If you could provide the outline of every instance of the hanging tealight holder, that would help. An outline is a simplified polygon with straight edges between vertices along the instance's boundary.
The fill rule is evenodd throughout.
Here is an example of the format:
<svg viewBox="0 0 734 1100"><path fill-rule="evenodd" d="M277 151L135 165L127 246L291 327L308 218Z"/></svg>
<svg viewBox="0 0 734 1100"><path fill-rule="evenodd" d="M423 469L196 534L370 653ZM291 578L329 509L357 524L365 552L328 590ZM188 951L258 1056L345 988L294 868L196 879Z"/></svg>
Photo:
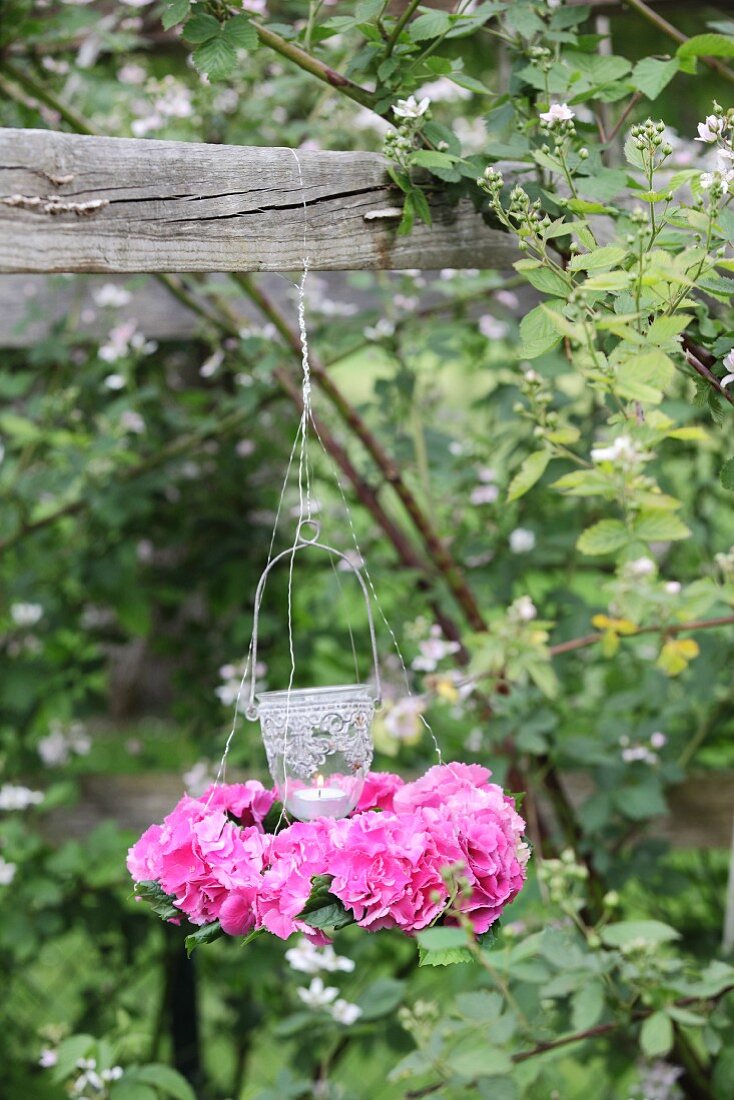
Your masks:
<svg viewBox="0 0 734 1100"><path fill-rule="evenodd" d="M319 541L320 527L312 520L304 520L299 524L294 545L276 556L262 573L255 594L249 696L245 713L251 721L259 720L270 771L286 810L298 820L307 821L320 817L340 818L348 814L357 806L373 754L371 726L375 710L382 698L375 631L369 595L362 573L344 554ZM277 563L309 547L319 549L343 561L356 576L365 599L374 668L374 691L366 684L340 685L316 688L279 690L256 693L255 684L260 606L268 575ZM311 538L304 536L305 526L315 531Z"/></svg>

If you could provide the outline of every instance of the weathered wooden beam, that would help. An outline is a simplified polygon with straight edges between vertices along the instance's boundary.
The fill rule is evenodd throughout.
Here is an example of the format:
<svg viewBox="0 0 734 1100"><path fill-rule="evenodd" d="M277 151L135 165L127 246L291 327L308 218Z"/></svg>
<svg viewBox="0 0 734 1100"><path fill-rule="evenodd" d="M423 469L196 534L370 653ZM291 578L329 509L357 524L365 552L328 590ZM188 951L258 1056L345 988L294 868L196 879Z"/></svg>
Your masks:
<svg viewBox="0 0 734 1100"><path fill-rule="evenodd" d="M305 215L306 247L311 267L318 270L476 268L508 268L518 255L508 235L488 227L467 199L453 206L438 190L431 198L433 228L418 223L408 236L397 236L402 196L386 175L387 160L375 153L297 151L305 186L299 183L298 165L292 150L85 136L51 131L0 129L0 272L157 272L295 270L303 263Z"/></svg>

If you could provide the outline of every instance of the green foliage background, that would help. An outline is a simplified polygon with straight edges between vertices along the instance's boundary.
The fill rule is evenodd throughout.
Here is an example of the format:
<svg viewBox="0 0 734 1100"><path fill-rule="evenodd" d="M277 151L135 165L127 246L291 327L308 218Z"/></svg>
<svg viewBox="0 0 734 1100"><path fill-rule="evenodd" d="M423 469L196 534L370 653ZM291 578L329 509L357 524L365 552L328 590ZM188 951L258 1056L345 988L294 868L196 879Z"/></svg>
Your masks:
<svg viewBox="0 0 734 1100"><path fill-rule="evenodd" d="M448 655L426 673L409 670L446 757L479 761L525 799L535 851L529 883L495 944L468 965L416 969L416 945L388 934L341 933L337 946L357 967L337 984L363 1014L351 1029L304 1008L280 943L215 943L183 965L182 936L132 901L123 858L135 832L117 826L127 789L176 788L197 761L217 763L232 717L215 693L248 650L253 590L262 567L298 416L273 374L300 368L269 316L234 324L226 310L249 298L251 282L207 277L172 281L175 292L218 307L187 339L128 342L111 362L106 333L130 317L130 305L94 305L102 338L85 337L82 313L107 277L75 277L76 304L32 346L0 351L1 781L45 791L40 806L0 813L0 855L17 870L2 892L0 1062L8 1098L61 1097L80 1056L126 1067L112 1100L189 1095L184 1079L165 1072L175 1062L201 1097L451 1097L646 1096L646 1074L663 1059L679 1073L667 1096L734 1096L732 970L720 950L728 862L724 847L672 849L660 828L669 790L684 781L732 783L732 410L719 384L734 337L731 309L731 212L721 196L705 251L705 198L691 140L715 97L727 109L731 79L695 57L734 57L734 26L712 7L674 16L692 42L679 48L635 11L612 16L612 57L600 53L595 18L579 7L485 3L452 15L411 5L404 24L386 5L271 4L266 16L215 2L126 5L10 3L0 30L1 124L236 144L380 150L388 118L391 169L407 232L435 187L470 196L496 225L510 209L513 180L550 221L515 273L349 274L338 295L312 274L308 316L313 350L374 435L466 578L487 629L472 625L370 456L317 387L316 410L409 541L422 568L399 566L394 547L340 475L381 606L411 666L439 615L456 623L470 665L457 671ZM367 654L364 614L346 576L313 558L299 566L293 611L298 679L306 685L353 679L352 646ZM657 190L622 139L651 113L681 137L673 206L669 172ZM434 745L416 721L398 738L388 709L376 728L377 766L412 775L435 761ZM275 579L262 626L268 686L288 682L285 576ZM324 534L343 550L354 548L334 470L315 443L311 454ZM92 751L44 767L38 743L83 721ZM537 117L553 100L573 104L578 132L546 152ZM264 776L264 754L252 726L242 723L230 759L238 772ZM358 85L346 96L292 62L296 44ZM437 80L429 116L401 122L392 107ZM627 469L591 455L624 434L643 456ZM387 628L379 629L392 705L405 689ZM106 822L86 834L80 812L93 790L107 791ZM496 208L476 180L496 162L507 180ZM520 195L506 228L532 241L533 223ZM715 386L687 364L679 333L704 357ZM56 1073L37 1067L40 1048L66 1041ZM290 483L278 541L286 546L298 497ZM649 210L663 219L652 268ZM580 794L572 808L552 785L556 775ZM199 1043L192 1031L192 974L198 990ZM119 284L145 293L153 280L134 275ZM40 606L38 622L24 622L18 604ZM600 215L609 224L603 248L594 236ZM31 295L26 324L43 319ZM294 302L276 308L293 328ZM558 1041L597 1028L573 1046ZM720 628L684 625L717 618ZM175 1016L180 994L190 1017Z"/></svg>

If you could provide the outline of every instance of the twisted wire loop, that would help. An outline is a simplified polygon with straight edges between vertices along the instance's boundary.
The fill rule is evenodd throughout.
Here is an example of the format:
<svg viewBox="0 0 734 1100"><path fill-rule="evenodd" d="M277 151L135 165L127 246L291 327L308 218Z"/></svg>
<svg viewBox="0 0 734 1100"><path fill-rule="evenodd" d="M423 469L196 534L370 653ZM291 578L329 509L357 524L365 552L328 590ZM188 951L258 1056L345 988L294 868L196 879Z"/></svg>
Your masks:
<svg viewBox="0 0 734 1100"><path fill-rule="evenodd" d="M321 550L345 563L348 568L355 576L360 586L366 607L372 655L375 691L371 699L373 709L381 703L382 689L376 635L369 591L360 569L351 561L347 555L323 542L318 541L320 533L320 526L315 520L302 520L299 524L294 545L281 552L267 565L261 576L256 590L254 604L249 693L245 713L250 720L256 720L260 714L255 700L256 684L256 669L259 635L259 622L262 599L269 574L278 563L286 558L290 558L292 573L292 563L296 553L310 547ZM286 693L264 693L286 695L286 708L289 696L295 695L291 684ZM315 532L309 539L302 534L305 525Z"/></svg>

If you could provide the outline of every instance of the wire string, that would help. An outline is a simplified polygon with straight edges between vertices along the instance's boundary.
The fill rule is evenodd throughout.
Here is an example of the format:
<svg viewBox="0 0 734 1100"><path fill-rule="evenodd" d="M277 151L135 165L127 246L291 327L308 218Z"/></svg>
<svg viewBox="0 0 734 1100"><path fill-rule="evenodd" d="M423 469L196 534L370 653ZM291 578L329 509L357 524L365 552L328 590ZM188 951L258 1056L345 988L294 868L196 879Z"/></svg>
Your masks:
<svg viewBox="0 0 734 1100"><path fill-rule="evenodd" d="M303 262L301 278L297 284L291 283L297 291L297 312L302 374L301 393L302 402L301 415L289 456L279 496L268 552L266 567L272 562L275 542L295 458L298 452L297 486L298 490L298 520L290 554L287 594L287 622L290 669L287 689L284 740L284 787L281 812L276 831L286 818L285 806L288 782L287 767L290 701L294 683L296 663L293 630L293 578L295 557L303 524L313 521L314 504L308 446L309 426L313 431L336 483L361 571L365 577L371 597L388 632L402 671L407 697L414 698L407 666L396 635L384 611L358 540L351 511L341 478L322 438L312 412L312 387L306 314L306 288L310 265L307 242L308 228L308 207L301 163L296 150L290 149L296 165L303 206ZM235 701L233 720L209 799L226 774L226 761L236 732L242 694L249 673L254 641L254 632L251 637L244 669ZM443 763L441 749L434 731L423 713L419 711L419 719L431 738L439 763ZM350 623L349 631L357 678L359 673L354 640ZM337 586L341 592L340 580L337 575Z"/></svg>

